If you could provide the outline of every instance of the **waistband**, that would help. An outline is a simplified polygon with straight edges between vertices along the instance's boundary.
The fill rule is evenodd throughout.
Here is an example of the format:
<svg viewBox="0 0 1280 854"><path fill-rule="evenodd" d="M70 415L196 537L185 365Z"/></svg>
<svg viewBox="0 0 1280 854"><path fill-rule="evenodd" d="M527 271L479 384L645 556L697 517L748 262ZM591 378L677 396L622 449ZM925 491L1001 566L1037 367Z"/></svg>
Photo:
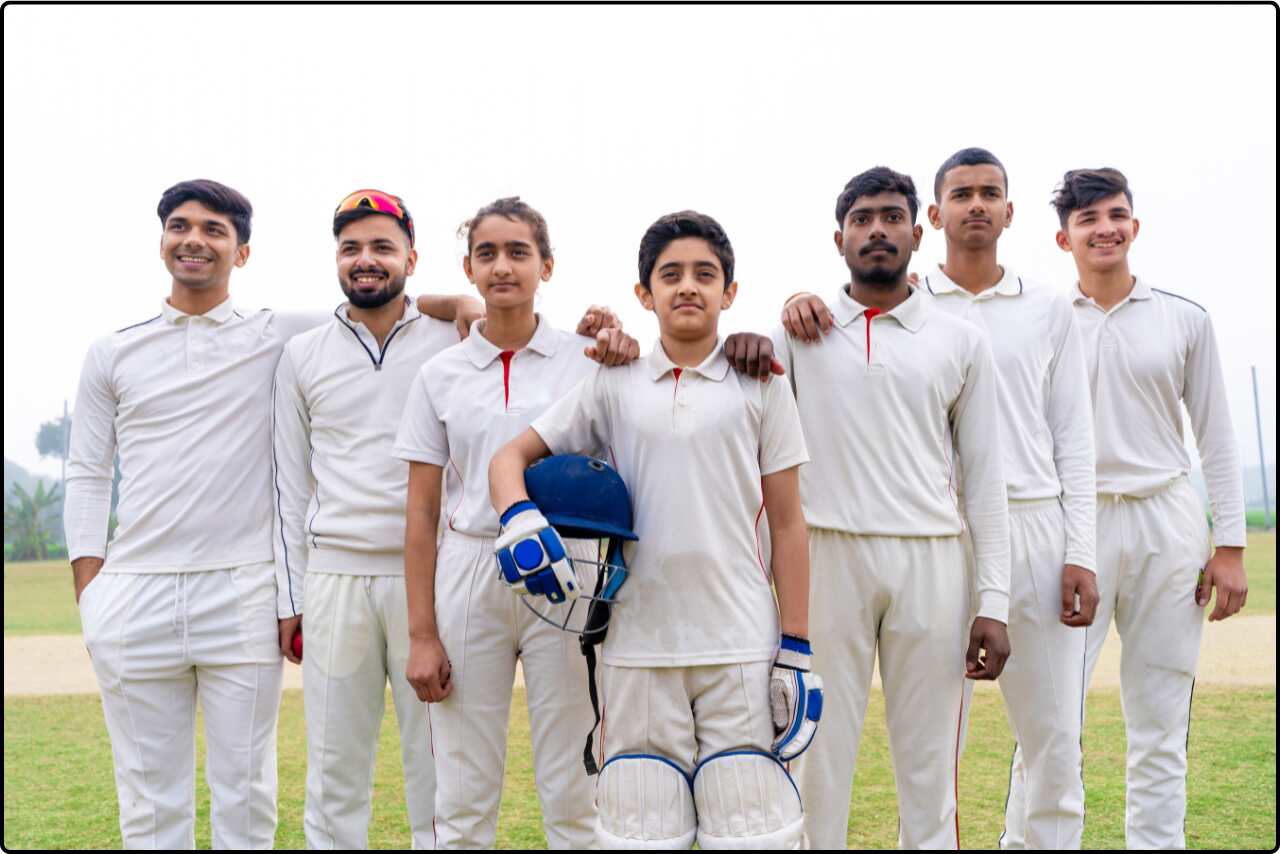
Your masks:
<svg viewBox="0 0 1280 854"><path fill-rule="evenodd" d="M1057 508L1061 506L1061 500L1057 497L1049 497L1051 498L1031 499L1008 499L1008 508L1010 513L1015 513L1030 512L1053 508Z"/></svg>
<svg viewBox="0 0 1280 854"><path fill-rule="evenodd" d="M441 539L441 543L449 542L459 546L478 548L484 547L492 550L497 538L491 537L479 537L446 528Z"/></svg>
<svg viewBox="0 0 1280 854"><path fill-rule="evenodd" d="M1157 486L1149 491L1145 491L1140 495L1117 493L1099 493L1097 497L1101 501L1117 503L1140 501L1167 494L1183 487L1190 488L1190 480L1187 474L1181 474L1171 480Z"/></svg>

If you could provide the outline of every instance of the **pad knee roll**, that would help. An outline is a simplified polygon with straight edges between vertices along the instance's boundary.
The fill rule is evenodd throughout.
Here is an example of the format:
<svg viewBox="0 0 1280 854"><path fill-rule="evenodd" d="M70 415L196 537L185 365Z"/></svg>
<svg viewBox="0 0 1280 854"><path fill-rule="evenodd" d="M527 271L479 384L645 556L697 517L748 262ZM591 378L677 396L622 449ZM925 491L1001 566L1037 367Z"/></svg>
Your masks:
<svg viewBox="0 0 1280 854"><path fill-rule="evenodd" d="M597 844L603 849L646 850L679 850L691 848L698 831L690 779L674 762L663 757L643 754L622 754L608 759L599 774L596 798L598 811L596 829Z"/></svg>
<svg viewBox="0 0 1280 854"><path fill-rule="evenodd" d="M769 753L743 750L715 754L699 764L694 776L693 788L698 820L697 841L702 849L799 849L805 847L801 799L794 782L783 765Z"/></svg>

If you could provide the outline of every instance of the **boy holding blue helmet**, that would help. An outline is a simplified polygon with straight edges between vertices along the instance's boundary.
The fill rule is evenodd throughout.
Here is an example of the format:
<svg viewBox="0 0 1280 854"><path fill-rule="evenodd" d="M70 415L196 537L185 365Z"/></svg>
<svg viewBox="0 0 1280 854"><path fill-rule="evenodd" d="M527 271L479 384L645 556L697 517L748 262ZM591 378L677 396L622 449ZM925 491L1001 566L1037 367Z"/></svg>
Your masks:
<svg viewBox="0 0 1280 854"><path fill-rule="evenodd" d="M602 729L596 841L601 847L688 848L697 840L703 848L746 847L791 848L803 845L803 816L797 791L782 763L802 751L812 737L821 708L821 685L808 674L808 547L798 488L798 467L808 459L794 400L785 385L761 383L730 371L717 330L719 315L736 297L732 247L718 222L690 210L658 219L641 239L637 298L658 315L661 337L649 356L612 371L595 371L496 455L490 467L490 493L505 530L495 543L500 565L515 565L537 586L559 573L558 538L525 489L525 467L548 454L603 449L631 492L637 541L623 545L630 575L618 595L603 648L604 725ZM552 586L553 596L574 597L578 592ZM611 705L626 714L609 716ZM767 510L767 535L760 529Z"/></svg>

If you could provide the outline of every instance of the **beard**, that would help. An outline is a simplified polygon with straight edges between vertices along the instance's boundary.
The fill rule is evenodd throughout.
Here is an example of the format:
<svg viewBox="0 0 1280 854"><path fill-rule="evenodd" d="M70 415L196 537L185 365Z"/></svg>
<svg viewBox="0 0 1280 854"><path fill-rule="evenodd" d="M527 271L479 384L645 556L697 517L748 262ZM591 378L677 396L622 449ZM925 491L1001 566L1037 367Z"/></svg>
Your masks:
<svg viewBox="0 0 1280 854"><path fill-rule="evenodd" d="M861 283L883 290L891 290L904 278L910 263L910 253L908 252L901 264L896 267L875 266L869 269L861 269L853 262L849 263L850 270Z"/></svg>
<svg viewBox="0 0 1280 854"><path fill-rule="evenodd" d="M350 285L344 278L340 277L340 287L352 306L363 309L373 309L380 308L403 294L406 283L406 277L402 275L398 277L388 277L386 284L381 288L373 292L361 291Z"/></svg>

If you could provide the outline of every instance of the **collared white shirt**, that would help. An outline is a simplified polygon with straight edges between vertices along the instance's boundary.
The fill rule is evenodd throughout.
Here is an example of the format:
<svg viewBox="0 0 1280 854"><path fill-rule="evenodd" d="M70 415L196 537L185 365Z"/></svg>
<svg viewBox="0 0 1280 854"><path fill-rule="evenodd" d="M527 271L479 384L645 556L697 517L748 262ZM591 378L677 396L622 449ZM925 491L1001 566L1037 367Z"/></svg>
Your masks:
<svg viewBox="0 0 1280 854"><path fill-rule="evenodd" d="M677 369L658 342L648 356L623 367L597 370L532 424L553 453L599 453L617 469L629 491L638 541L623 546L630 575L620 592L603 650L604 662L619 666L685 666L770 660L776 652L780 623L771 583L770 556L763 521L762 477L806 462L808 457L794 401L783 382L764 383L731 371L720 344L700 366Z"/></svg>
<svg viewBox="0 0 1280 854"><path fill-rule="evenodd" d="M488 467L495 452L528 428L532 421L597 366L583 351L596 340L554 328L544 317L539 316L535 333L523 350L503 352L482 335L478 320L466 340L441 352L421 368L411 385L392 452L398 459L442 466L445 470L444 511L449 529L477 537L497 537L500 523L489 498Z"/></svg>
<svg viewBox="0 0 1280 854"><path fill-rule="evenodd" d="M985 332L935 307L916 290L892 311L878 313L856 302L842 286L829 303L836 324L818 344L794 341L780 328L773 333L774 346L794 391L813 463L801 471L801 490L807 524L857 535L912 537L958 536L963 529L953 464L957 454L967 473L964 513L974 545L980 615L1007 622L1010 550L1007 499L1000 442L997 374Z"/></svg>
<svg viewBox="0 0 1280 854"><path fill-rule="evenodd" d="M1191 462L1184 443L1182 405L1186 406L1197 443L1212 510L1214 543L1220 546L1246 546L1242 472L1212 323L1206 309L1188 299L1150 287L1137 278L1130 295L1106 312L1076 286L1073 300L1084 341L1088 373L1093 397L1097 454L1097 488L1100 494L1145 497L1159 492L1191 471Z"/></svg>
<svg viewBox="0 0 1280 854"><path fill-rule="evenodd" d="M274 536L279 616L286 617L302 613L305 572L363 575L403 575L407 467L390 454L410 387L429 358L459 341L455 324L422 315L406 296L403 312L381 344L363 323L351 319L347 304L339 305L329 323L291 339L283 352L276 374L274 398L274 439L276 531Z"/></svg>
<svg viewBox="0 0 1280 854"><path fill-rule="evenodd" d="M1066 562L1095 569L1096 490L1092 408L1082 343L1070 297L1024 279L1006 267L999 282L974 296L937 269L924 277L922 291L931 294L937 307L973 323L987 331L997 369L1001 442L1009 498L1017 501L1061 497L1066 521Z"/></svg>
<svg viewBox="0 0 1280 854"><path fill-rule="evenodd" d="M191 316L163 302L159 315L95 341L87 354L76 401L67 469L66 530L69 558L105 556L104 572L165 573L225 568L271 560L271 385L276 364L285 342L295 334L323 322L324 316L240 311L229 298L203 315ZM109 545L107 535L113 462L118 450L122 477L117 511L118 527Z"/></svg>

